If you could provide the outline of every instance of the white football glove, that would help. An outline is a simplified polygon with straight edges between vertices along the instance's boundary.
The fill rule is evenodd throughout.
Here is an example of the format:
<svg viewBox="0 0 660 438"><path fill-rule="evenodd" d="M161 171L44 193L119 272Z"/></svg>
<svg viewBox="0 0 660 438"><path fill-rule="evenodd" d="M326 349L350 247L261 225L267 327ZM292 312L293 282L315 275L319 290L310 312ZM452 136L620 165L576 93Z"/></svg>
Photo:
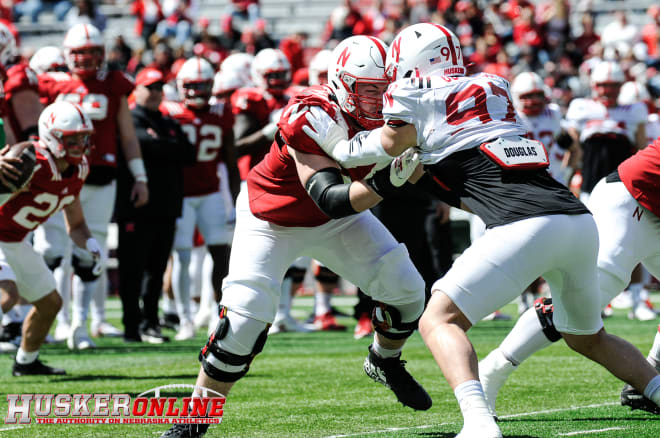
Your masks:
<svg viewBox="0 0 660 438"><path fill-rule="evenodd" d="M324 111L320 110L316 111L309 111L304 114L310 126L305 125L302 127L303 131L319 145L328 155L333 156L333 152L335 145L341 141L348 139L347 130L338 123Z"/></svg>
<svg viewBox="0 0 660 438"><path fill-rule="evenodd" d="M92 269L92 273L96 276L100 276L103 270L105 263L104 258L102 253L102 249L96 239L90 237L86 243L86 248L92 255L94 260L94 264Z"/></svg>
<svg viewBox="0 0 660 438"><path fill-rule="evenodd" d="M406 182L414 172L420 161L419 155L413 148L409 148L404 152L393 160L390 165L390 181L395 187L399 187L406 183Z"/></svg>

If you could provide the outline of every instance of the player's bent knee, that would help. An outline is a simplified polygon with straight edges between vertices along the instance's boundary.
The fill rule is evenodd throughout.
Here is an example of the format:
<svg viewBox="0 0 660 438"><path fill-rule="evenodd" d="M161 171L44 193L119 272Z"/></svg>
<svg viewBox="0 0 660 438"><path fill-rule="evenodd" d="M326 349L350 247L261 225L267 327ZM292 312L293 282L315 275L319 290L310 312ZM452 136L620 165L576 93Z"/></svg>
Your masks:
<svg viewBox="0 0 660 438"><path fill-rule="evenodd" d="M254 357L261 352L266 342L269 325L264 322L240 315L229 310L225 307L219 305L219 321L214 331L205 345L200 352L199 359L206 374L213 379L222 382L235 382L246 374Z"/></svg>
<svg viewBox="0 0 660 438"><path fill-rule="evenodd" d="M562 337L554 325L553 318L554 309L551 298L540 298L534 301L534 306L537 316L538 317L544 334L550 342L558 342Z"/></svg>
<svg viewBox="0 0 660 438"><path fill-rule="evenodd" d="M393 249L381 257L378 263L378 268L376 274L373 279L369 284L367 289L375 300L384 302L395 305L417 303L421 300L423 304L425 296L425 284L423 279L412 263L405 245L399 244Z"/></svg>
<svg viewBox="0 0 660 438"><path fill-rule="evenodd" d="M402 305L388 305L382 302L378 302L372 313L372 321L375 331L387 338L393 340L405 339L412 335L414 331L418 328L418 323L424 308L424 299L419 302Z"/></svg>
<svg viewBox="0 0 660 438"><path fill-rule="evenodd" d="M46 315L54 317L58 313L62 306L62 301L61 297L57 291L53 290L47 295L32 303L36 307L40 314Z"/></svg>
<svg viewBox="0 0 660 438"><path fill-rule="evenodd" d="M91 260L82 260L77 256L73 254L72 260L72 264L75 274L84 282L91 282L97 280L101 274L98 275L94 273L94 262Z"/></svg>

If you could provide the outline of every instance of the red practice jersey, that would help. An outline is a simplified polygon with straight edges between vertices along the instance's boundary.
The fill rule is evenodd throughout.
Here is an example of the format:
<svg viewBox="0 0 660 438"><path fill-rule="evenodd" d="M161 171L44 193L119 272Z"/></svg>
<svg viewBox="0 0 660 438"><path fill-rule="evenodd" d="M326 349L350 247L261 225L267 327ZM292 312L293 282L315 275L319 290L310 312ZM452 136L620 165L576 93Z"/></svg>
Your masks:
<svg viewBox="0 0 660 438"><path fill-rule="evenodd" d="M22 130L15 115L12 105L10 102L15 95L21 91L26 90L31 90L38 94L39 92L38 78L36 73L25 63L21 63L11 66L6 72L6 79L3 85L5 94L5 99L7 103L6 114L11 127L17 139L21 140Z"/></svg>
<svg viewBox="0 0 660 438"><path fill-rule="evenodd" d="M100 71L95 78L83 81L72 78L68 80L54 80L46 83L40 88L41 94L49 104L57 100L61 100L79 104L83 110L91 119L96 132L92 138L93 147L90 153L90 166L117 167L118 121L117 115L121 98L129 95L135 87L133 81L120 71Z"/></svg>
<svg viewBox="0 0 660 438"><path fill-rule="evenodd" d="M249 172L247 182L251 212L257 217L280 226L303 227L310 227L322 225L330 220L317 206L301 184L297 173L295 161L289 153L289 147L303 153L327 156L320 146L303 131L302 127L309 124L304 114L312 106L320 107L337 121L343 116L337 104L331 100L332 90L326 86L314 86L308 88L302 93L294 97L284 109L278 126L279 130L269 152L260 163ZM363 179L371 172L373 165L346 169L342 169L342 173L352 181ZM355 135L358 131L350 127L348 133L349 138ZM281 139L282 145L278 144L278 135Z"/></svg>
<svg viewBox="0 0 660 438"><path fill-rule="evenodd" d="M25 189L16 195L0 207L0 241L7 242L21 242L28 233L44 222L55 213L74 201L78 195L89 172L89 164L84 156L82 163L69 170L64 174L58 171L54 158L46 149L35 143L37 161L32 179Z"/></svg>
<svg viewBox="0 0 660 438"><path fill-rule="evenodd" d="M652 143L629 158L620 164L618 168L619 175L622 181L636 201L660 218L660 137Z"/></svg>
<svg viewBox="0 0 660 438"><path fill-rule="evenodd" d="M283 108L289 99L287 95L283 95L279 100L266 91L258 88L242 88L234 92L231 98L231 105L234 115L245 114L251 119L255 120L259 126L266 126L270 121L270 116L273 111ZM241 180L246 180L249 170L261 161L267 152L267 150L263 150L247 155L238 158L238 164Z"/></svg>
<svg viewBox="0 0 660 438"><path fill-rule="evenodd" d="M163 114L177 120L188 137L189 141L196 148L196 164L184 167L184 196L200 196L216 192L221 188L218 175L218 163L222 161L221 147L222 148L223 133L230 132L233 126L233 116L228 107L221 115L207 108L200 110L190 108L179 102L162 102L160 109Z"/></svg>

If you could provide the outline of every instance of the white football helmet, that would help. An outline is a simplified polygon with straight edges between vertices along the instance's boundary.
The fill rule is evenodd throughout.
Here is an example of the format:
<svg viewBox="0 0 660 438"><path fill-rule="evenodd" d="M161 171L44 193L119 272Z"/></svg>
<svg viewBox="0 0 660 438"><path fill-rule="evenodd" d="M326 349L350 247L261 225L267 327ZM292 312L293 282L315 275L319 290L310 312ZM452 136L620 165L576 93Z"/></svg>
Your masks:
<svg viewBox="0 0 660 438"><path fill-rule="evenodd" d="M431 23L420 23L408 27L403 30L394 38L387 56L386 67L386 75L393 81L406 77L415 76L422 76L436 74L447 76L462 76L466 74L461 47L458 37L446 27Z"/></svg>
<svg viewBox="0 0 660 438"><path fill-rule="evenodd" d="M70 71L75 74L84 78L95 76L102 67L104 62L105 51L103 38L99 30L93 25L84 23L80 23L73 26L66 34L63 44L65 58Z"/></svg>
<svg viewBox="0 0 660 438"><path fill-rule="evenodd" d="M29 66L38 74L42 74L51 71L66 71L66 62L63 53L58 47L52 46L46 46L37 50L31 58L30 57Z"/></svg>
<svg viewBox="0 0 660 438"><path fill-rule="evenodd" d="M252 86L251 73L251 66L255 56L245 53L235 53L230 55L221 63L220 70L222 72L236 72L237 76L241 79L243 84L241 87L245 87Z"/></svg>
<svg viewBox="0 0 660 438"><path fill-rule="evenodd" d="M328 83L327 72L328 74L328 67L332 58L331 55L332 51L325 49L315 54L313 58L311 59L308 70L309 78L309 85L322 85Z"/></svg>
<svg viewBox="0 0 660 438"><path fill-rule="evenodd" d="M183 64L176 77L177 88L180 96L186 106L198 108L208 105L209 100L211 96L215 72L212 66L206 59L199 57L192 57Z"/></svg>
<svg viewBox="0 0 660 438"><path fill-rule="evenodd" d="M227 97L240 88L244 87L244 81L239 72L234 70L222 71L215 74L212 91L212 95L221 98Z"/></svg>
<svg viewBox="0 0 660 438"><path fill-rule="evenodd" d="M291 67L287 58L281 50L277 49L267 48L259 51L256 55L251 66L251 77L253 82L256 87L263 89L276 96L281 96L290 83L291 79Z"/></svg>
<svg viewBox="0 0 660 438"><path fill-rule="evenodd" d="M333 89L341 109L355 119L359 125L366 129L374 129L383 125L382 108L382 95L385 91L389 82L385 75L385 60L388 46L378 38L366 36L354 36L341 41L330 54L331 58L328 67L328 85Z"/></svg>
<svg viewBox="0 0 660 438"><path fill-rule="evenodd" d="M634 81L630 81L624 83L621 88L619 93L618 100L618 105L631 105L635 103L642 102L649 102L651 98L650 94L646 87L638 82Z"/></svg>
<svg viewBox="0 0 660 438"><path fill-rule="evenodd" d="M0 22L0 66L4 68L10 63L12 59L16 57L18 53L16 43L15 37L14 36L6 25Z"/></svg>
<svg viewBox="0 0 660 438"><path fill-rule="evenodd" d="M532 116L540 114L545 108L548 99L545 85L542 79L537 73L531 72L522 72L516 76L511 85L511 91L515 107L519 111L527 115Z"/></svg>
<svg viewBox="0 0 660 438"><path fill-rule="evenodd" d="M617 105L617 101L620 89L625 80L625 76L621 67L617 62L607 61L602 61L595 66L591 72L590 81L594 98L602 103L607 107L613 107Z"/></svg>
<svg viewBox="0 0 660 438"><path fill-rule="evenodd" d="M71 164L79 164L90 147L90 138L94 133L94 128L90 119L77 104L64 101L58 101L43 109L38 121L39 140L52 154L56 158L64 158Z"/></svg>

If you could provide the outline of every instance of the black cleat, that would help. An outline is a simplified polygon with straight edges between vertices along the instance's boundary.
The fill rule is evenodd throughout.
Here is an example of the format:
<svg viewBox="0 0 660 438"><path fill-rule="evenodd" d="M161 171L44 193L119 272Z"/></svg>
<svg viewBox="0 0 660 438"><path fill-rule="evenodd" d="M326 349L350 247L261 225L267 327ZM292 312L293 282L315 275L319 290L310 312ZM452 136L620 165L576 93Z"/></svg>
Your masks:
<svg viewBox="0 0 660 438"><path fill-rule="evenodd" d="M639 409L658 415L660 414L660 407L651 400L646 397L630 385L626 384L623 388L620 396L621 404L624 406L629 406L633 410Z"/></svg>
<svg viewBox="0 0 660 438"><path fill-rule="evenodd" d="M178 330L180 320L177 314L175 313L165 313L161 319L160 324L160 326L170 329L174 330Z"/></svg>
<svg viewBox="0 0 660 438"><path fill-rule="evenodd" d="M364 363L364 372L375 381L381 383L392 390L400 403L416 410L428 410L432 405L432 401L429 395L419 383L406 371L405 366L406 361L401 360L399 355L395 357L384 359L374 353L370 344L369 349L369 353Z"/></svg>
<svg viewBox="0 0 660 438"><path fill-rule="evenodd" d="M20 377L18 376L37 375L65 375L66 373L64 369L54 368L46 365L37 358L33 362L26 364L20 364L14 361L12 372L13 376Z"/></svg>
<svg viewBox="0 0 660 438"><path fill-rule="evenodd" d="M209 424L175 424L171 428L161 435L161 438L195 438L202 437L207 431L209 427Z"/></svg>

